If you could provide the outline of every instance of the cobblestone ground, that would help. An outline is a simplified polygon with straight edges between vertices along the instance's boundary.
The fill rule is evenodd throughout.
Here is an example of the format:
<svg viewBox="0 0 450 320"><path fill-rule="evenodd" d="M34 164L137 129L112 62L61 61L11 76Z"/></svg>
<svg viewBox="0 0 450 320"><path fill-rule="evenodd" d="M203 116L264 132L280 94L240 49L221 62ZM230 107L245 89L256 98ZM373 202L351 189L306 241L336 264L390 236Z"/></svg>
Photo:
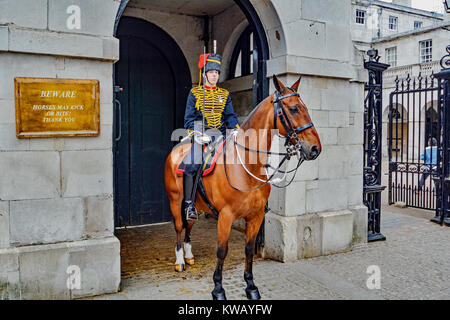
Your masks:
<svg viewBox="0 0 450 320"><path fill-rule="evenodd" d="M121 268L123 287L136 285L142 282L157 284L168 280L193 279L198 280L204 277L207 271L214 270L217 261L216 257L217 243L217 221L213 218L206 219L203 214L191 230L191 240L195 261L195 266L187 266L184 272L180 273L174 272L176 233L172 222L162 224L116 230L116 235L121 243ZM244 246L245 242L243 233L233 229L230 236L229 245L229 253L224 270L234 269L242 263L245 258Z"/></svg>
<svg viewBox="0 0 450 320"><path fill-rule="evenodd" d="M449 270L450 254L450 228L428 222L434 213L420 210L388 207L383 210L382 221L382 232L388 240L358 246L346 253L313 258L290 263L283 263L257 258L254 264L254 278L264 300L313 299L450 299L450 274ZM123 265L122 291L116 294L93 297L98 299L211 299L210 292L213 288L212 275L216 261L215 254L216 246L215 221L211 219L199 221L197 231L193 233L193 249L197 264L196 268L190 267L182 274L178 274L173 271L173 245L174 233L172 225L164 225L130 229L134 231L128 235L119 233L122 245L126 243L126 237L138 239L134 245L129 244L122 253ZM229 255L226 259L223 284L229 300L245 299L243 273L244 268L243 235L233 229ZM367 268L372 265L377 265L381 272L381 289L369 290L366 285L368 277ZM159 236L170 244L165 248L160 247ZM133 246L142 246L142 251L137 250L133 252ZM150 252L149 258L143 257ZM164 233L166 229L171 231Z"/></svg>

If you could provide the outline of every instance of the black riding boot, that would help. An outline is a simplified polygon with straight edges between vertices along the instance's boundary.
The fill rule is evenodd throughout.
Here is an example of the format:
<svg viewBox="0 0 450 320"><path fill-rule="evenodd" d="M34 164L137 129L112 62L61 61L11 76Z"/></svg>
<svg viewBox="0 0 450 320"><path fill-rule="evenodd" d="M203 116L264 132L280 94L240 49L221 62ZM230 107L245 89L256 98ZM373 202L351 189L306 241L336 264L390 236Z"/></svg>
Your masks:
<svg viewBox="0 0 450 320"><path fill-rule="evenodd" d="M183 184L184 200L186 217L188 221L191 220L198 220L198 214L195 207L195 199L194 199L196 191L195 188L195 183L196 177L188 174L183 173Z"/></svg>

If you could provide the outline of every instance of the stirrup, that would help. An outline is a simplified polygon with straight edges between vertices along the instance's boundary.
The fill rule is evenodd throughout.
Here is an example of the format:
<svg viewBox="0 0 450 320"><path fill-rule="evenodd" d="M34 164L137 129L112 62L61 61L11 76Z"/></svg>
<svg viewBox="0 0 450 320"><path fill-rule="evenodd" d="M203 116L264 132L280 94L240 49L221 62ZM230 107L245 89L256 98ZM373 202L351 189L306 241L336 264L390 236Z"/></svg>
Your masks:
<svg viewBox="0 0 450 320"><path fill-rule="evenodd" d="M186 217L187 221L198 221L199 217L197 212L193 213L186 212Z"/></svg>
<svg viewBox="0 0 450 320"><path fill-rule="evenodd" d="M199 217L198 213L195 208L195 204L191 204L186 207L186 217L187 221L196 221L200 218Z"/></svg>

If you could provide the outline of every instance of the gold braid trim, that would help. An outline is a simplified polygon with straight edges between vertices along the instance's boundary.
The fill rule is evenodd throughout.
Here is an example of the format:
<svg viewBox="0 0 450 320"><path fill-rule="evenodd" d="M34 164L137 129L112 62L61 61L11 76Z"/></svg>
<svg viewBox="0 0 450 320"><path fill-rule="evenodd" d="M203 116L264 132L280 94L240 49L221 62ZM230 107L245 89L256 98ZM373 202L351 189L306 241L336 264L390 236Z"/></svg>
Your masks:
<svg viewBox="0 0 450 320"><path fill-rule="evenodd" d="M217 128L221 127L222 123L222 114L224 110L229 93L227 90L220 88L214 90L210 89L205 89L205 106L203 111L203 88L199 86L191 90L195 97L197 101L195 106L197 110L201 110L205 117L208 126L212 128Z"/></svg>

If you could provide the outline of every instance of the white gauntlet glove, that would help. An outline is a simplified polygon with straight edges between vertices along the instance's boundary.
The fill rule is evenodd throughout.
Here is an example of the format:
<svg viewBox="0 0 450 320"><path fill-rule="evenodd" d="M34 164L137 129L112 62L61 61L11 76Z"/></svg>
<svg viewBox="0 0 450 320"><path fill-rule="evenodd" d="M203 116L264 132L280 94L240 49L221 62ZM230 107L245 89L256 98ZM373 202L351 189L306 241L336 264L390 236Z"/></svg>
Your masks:
<svg viewBox="0 0 450 320"><path fill-rule="evenodd" d="M194 138L195 142L202 145L211 143L212 140L211 137L206 134L203 134L199 132L195 132L194 134Z"/></svg>

